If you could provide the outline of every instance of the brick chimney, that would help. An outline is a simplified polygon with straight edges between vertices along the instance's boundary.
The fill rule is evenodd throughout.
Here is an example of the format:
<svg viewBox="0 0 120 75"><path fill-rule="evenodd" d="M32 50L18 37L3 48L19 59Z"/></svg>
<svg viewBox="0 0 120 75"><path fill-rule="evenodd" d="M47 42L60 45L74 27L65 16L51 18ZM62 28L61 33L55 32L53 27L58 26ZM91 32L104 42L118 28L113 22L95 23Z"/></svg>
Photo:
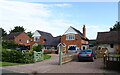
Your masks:
<svg viewBox="0 0 120 75"><path fill-rule="evenodd" d="M83 27L83 36L86 37L86 29L84 24Z"/></svg>

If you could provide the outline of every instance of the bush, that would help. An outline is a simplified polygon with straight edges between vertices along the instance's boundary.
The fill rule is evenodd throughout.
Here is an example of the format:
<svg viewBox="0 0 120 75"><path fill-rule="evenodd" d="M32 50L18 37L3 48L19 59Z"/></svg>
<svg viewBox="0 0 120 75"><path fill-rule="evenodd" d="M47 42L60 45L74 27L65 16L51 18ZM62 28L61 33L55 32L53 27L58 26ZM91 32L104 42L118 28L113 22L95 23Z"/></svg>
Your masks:
<svg viewBox="0 0 120 75"><path fill-rule="evenodd" d="M7 62L20 63L33 63L34 61L34 57L33 52L28 52L22 53L21 51L13 50L9 51L7 50L3 50L2 53L2 60L3 62Z"/></svg>
<svg viewBox="0 0 120 75"><path fill-rule="evenodd" d="M2 47L6 49L17 49L15 48L19 45L15 42L13 41L2 41Z"/></svg>
<svg viewBox="0 0 120 75"><path fill-rule="evenodd" d="M41 44L37 44L39 45L34 45L33 47L33 51L39 52L42 51L42 47Z"/></svg>
<svg viewBox="0 0 120 75"><path fill-rule="evenodd" d="M44 54L52 54L52 52L44 52Z"/></svg>

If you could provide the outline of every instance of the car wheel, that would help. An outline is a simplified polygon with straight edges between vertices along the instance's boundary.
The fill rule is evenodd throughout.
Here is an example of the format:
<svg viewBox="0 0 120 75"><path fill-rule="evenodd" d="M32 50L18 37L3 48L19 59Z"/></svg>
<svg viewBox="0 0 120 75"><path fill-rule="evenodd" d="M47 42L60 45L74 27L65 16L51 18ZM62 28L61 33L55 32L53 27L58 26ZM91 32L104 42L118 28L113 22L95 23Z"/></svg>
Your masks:
<svg viewBox="0 0 120 75"><path fill-rule="evenodd" d="M92 56L91 61L94 62L94 57L93 58Z"/></svg>

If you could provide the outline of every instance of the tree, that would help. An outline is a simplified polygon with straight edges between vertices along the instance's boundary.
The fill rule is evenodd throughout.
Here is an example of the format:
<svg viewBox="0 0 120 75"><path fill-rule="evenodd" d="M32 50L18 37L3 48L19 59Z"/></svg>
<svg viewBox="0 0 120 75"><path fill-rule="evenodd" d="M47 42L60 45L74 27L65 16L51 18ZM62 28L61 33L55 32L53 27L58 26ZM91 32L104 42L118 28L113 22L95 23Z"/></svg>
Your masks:
<svg viewBox="0 0 120 75"><path fill-rule="evenodd" d="M110 28L110 31L120 31L120 22L117 22L114 26Z"/></svg>
<svg viewBox="0 0 120 75"><path fill-rule="evenodd" d="M27 32L27 35L31 38L33 34L30 30L30 32Z"/></svg>
<svg viewBox="0 0 120 75"><path fill-rule="evenodd" d="M16 49L18 45L16 42L12 41L2 41L2 47L5 49Z"/></svg>
<svg viewBox="0 0 120 75"><path fill-rule="evenodd" d="M0 34L2 34L2 36L6 36L7 34L7 32L2 28L0 28L0 32L3 32L1 33Z"/></svg>
<svg viewBox="0 0 120 75"><path fill-rule="evenodd" d="M40 44L36 45L33 46L33 51L39 52L42 51L42 45Z"/></svg>
<svg viewBox="0 0 120 75"><path fill-rule="evenodd" d="M15 26L14 29L9 31L10 33L13 32L24 32L26 30L22 27L24 26Z"/></svg>

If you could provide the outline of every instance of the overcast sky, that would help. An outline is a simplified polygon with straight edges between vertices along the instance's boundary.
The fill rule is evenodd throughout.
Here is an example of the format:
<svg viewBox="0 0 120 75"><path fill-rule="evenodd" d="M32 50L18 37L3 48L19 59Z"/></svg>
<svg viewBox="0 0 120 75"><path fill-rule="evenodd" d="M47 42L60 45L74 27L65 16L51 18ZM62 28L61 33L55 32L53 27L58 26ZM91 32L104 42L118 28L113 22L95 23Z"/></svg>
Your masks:
<svg viewBox="0 0 120 75"><path fill-rule="evenodd" d="M87 33L87 37L90 39L95 39L97 35L97 32L109 31L109 28L113 26L116 22L118 19L118 4L117 0L115 1L117 2L113 2L110 0L112 2L86 2L88 1L84 2L41 2L38 0L0 0L0 27L4 28L7 32L8 32L16 26L22 26L26 29L26 33L27 31L31 31L34 32L35 30L39 30L51 33L54 36L58 36L64 34L67 29L71 26L72 26L81 31L82 33L82 28L84 24L86 25Z"/></svg>

